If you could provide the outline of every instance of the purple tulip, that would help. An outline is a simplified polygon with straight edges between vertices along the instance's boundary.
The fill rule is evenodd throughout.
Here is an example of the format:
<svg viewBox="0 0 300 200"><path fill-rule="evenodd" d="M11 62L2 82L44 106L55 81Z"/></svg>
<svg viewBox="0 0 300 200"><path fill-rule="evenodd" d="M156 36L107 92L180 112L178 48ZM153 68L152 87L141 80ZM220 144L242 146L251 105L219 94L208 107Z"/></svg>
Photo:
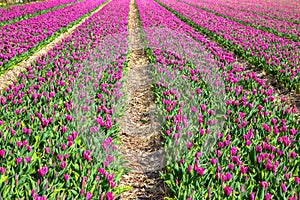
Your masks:
<svg viewBox="0 0 300 200"><path fill-rule="evenodd" d="M285 192L286 192L287 189L285 184L283 183L282 182L281 187L282 191Z"/></svg>
<svg viewBox="0 0 300 200"><path fill-rule="evenodd" d="M269 184L267 182L263 181L260 182L260 187L265 189L266 190Z"/></svg>
<svg viewBox="0 0 300 200"><path fill-rule="evenodd" d="M294 180L297 185L299 185L300 183L300 178L298 177L294 177Z"/></svg>
<svg viewBox="0 0 300 200"><path fill-rule="evenodd" d="M92 199L93 195L89 192L87 192L86 195L86 200L88 200Z"/></svg>
<svg viewBox="0 0 300 200"><path fill-rule="evenodd" d="M43 177L47 172L48 174L48 168L49 167L45 166L39 169L38 170L38 174Z"/></svg>
<svg viewBox="0 0 300 200"><path fill-rule="evenodd" d="M224 189L224 193L228 196L231 194L232 190L229 186L226 186Z"/></svg>
<svg viewBox="0 0 300 200"><path fill-rule="evenodd" d="M266 193L264 199L265 200L270 200L272 197L272 195L268 193Z"/></svg>
<svg viewBox="0 0 300 200"><path fill-rule="evenodd" d="M5 150L0 150L0 156L3 157L5 156Z"/></svg>
<svg viewBox="0 0 300 200"><path fill-rule="evenodd" d="M114 198L113 194L111 192L107 192L106 195L106 199L109 200L113 200Z"/></svg>
<svg viewBox="0 0 300 200"><path fill-rule="evenodd" d="M69 177L69 175L68 174L64 174L64 178L66 182L68 181Z"/></svg>
<svg viewBox="0 0 300 200"><path fill-rule="evenodd" d="M66 162L64 161L63 160L60 164L60 168L63 169L66 167Z"/></svg>
<svg viewBox="0 0 300 200"><path fill-rule="evenodd" d="M24 159L20 158L16 158L16 164L19 165L22 161Z"/></svg>
<svg viewBox="0 0 300 200"><path fill-rule="evenodd" d="M250 200L255 200L255 193L252 192L250 195Z"/></svg>
<svg viewBox="0 0 300 200"><path fill-rule="evenodd" d="M240 172L243 174L247 173L248 168L246 166L242 166L241 164L240 168Z"/></svg>
<svg viewBox="0 0 300 200"><path fill-rule="evenodd" d="M25 157L26 164L27 163L29 163L31 159L29 158L31 157Z"/></svg>
<svg viewBox="0 0 300 200"><path fill-rule="evenodd" d="M217 163L217 159L213 158L210 159L211 163L211 164L215 165Z"/></svg>
<svg viewBox="0 0 300 200"><path fill-rule="evenodd" d="M235 155L237 152L237 148L236 147L232 147L230 151L231 155Z"/></svg>

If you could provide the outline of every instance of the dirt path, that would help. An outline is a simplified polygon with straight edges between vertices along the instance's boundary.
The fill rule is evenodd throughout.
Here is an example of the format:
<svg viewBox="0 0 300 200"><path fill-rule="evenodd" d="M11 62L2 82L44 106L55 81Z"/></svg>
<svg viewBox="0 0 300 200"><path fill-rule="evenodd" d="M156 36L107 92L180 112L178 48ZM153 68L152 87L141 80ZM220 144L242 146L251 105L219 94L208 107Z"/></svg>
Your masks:
<svg viewBox="0 0 300 200"><path fill-rule="evenodd" d="M106 4L110 2L110 0L101 6L96 10L92 12L90 16L88 16L80 21L80 22L60 35L53 41L38 51L33 54L29 59L23 61L16 66L12 69L8 71L1 75L0 76L0 95L2 90L6 88L9 84L12 84L14 80L16 80L18 76L21 72L26 70L26 68L40 57L45 54L50 50L60 43L61 43L62 39L67 37L71 35L76 29L79 26L83 23L94 14L103 8Z"/></svg>
<svg viewBox="0 0 300 200"><path fill-rule="evenodd" d="M120 199L151 199L159 200L166 196L167 189L163 181L159 179L159 171L163 169L164 165L164 154L162 144L163 139L160 133L160 127L155 110L156 108L151 89L152 82L149 63L144 51L138 27L138 17L136 14L136 9L134 4L134 0L131 0L130 5L129 40L130 55L129 68L125 83L125 94L127 98L126 106L126 110L122 119L120 135L121 139L120 149L122 154L129 161L124 165L129 168L130 172L125 175L121 178L120 186L132 186L131 190L126 192L121 195Z"/></svg>

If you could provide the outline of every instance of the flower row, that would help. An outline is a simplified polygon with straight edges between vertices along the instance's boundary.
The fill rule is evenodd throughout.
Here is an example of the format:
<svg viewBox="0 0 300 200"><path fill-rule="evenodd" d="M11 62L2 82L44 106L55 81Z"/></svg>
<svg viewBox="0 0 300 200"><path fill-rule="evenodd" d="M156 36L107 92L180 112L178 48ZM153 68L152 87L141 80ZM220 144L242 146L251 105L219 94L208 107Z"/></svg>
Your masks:
<svg viewBox="0 0 300 200"><path fill-rule="evenodd" d="M186 29L184 25L162 7L153 1L137 0L136 4L140 15L141 24L149 47L147 54L153 65L153 75L155 82L155 92L158 103L160 115L166 120L162 121L165 139L165 151L167 155L167 164L166 171L163 177L177 199L216 199L220 198L253 199L270 199L276 196L285 199L295 199L299 198L300 183L298 162L299 158L299 120L295 114L296 108L285 105L285 99L276 99L273 91L266 86L253 72L245 72L244 67L236 63L225 64L214 59L214 57L228 57L219 51L219 55L207 48L209 41L203 45L195 39L195 35L191 34L192 30Z"/></svg>
<svg viewBox="0 0 300 200"><path fill-rule="evenodd" d="M239 10L260 15L263 16L267 16L276 19L288 21L298 24L300 23L299 9L298 11L299 6L298 2L290 0L273 1L253 0L255 1L243 0L238 2L230 0L225 0L227 1L220 1L217 3L221 6ZM212 2L209 0L205 0L205 2Z"/></svg>
<svg viewBox="0 0 300 200"><path fill-rule="evenodd" d="M264 31L269 32L281 37L285 37L294 41L300 41L300 24L296 24L282 20L274 19L270 17L247 12L239 10L232 9L227 7L218 5L218 2L214 2L184 1L187 3L198 6L198 7L203 8L220 16L229 18L230 19L244 24L245 25L249 25L255 28L260 29Z"/></svg>
<svg viewBox="0 0 300 200"><path fill-rule="evenodd" d="M106 1L105 0L97 1L86 0L81 2L56 10L31 18L1 27L0 28L1 37L0 52L0 73L4 73L3 72L32 54L39 48L47 44L51 41L55 39L57 35L65 31L72 26L79 20Z"/></svg>
<svg viewBox="0 0 300 200"><path fill-rule="evenodd" d="M66 4L67 4L77 1L75 0L64 0L60 1L56 0L51 0L53 1L41 2L33 3L25 5L15 6L10 7L6 9L0 9L0 23L12 20L16 18L20 18L20 17L33 14L41 11L46 10L59 6Z"/></svg>
<svg viewBox="0 0 300 200"><path fill-rule="evenodd" d="M276 36L273 34L262 31L215 15L202 9L189 6L182 2L161 0L161 2L164 7L197 30L207 35L222 45L237 53L251 63L258 67L263 68L266 72L275 76L279 83L283 84L290 89L294 89L300 92L299 82L300 78L299 74L300 70L300 43L296 42Z"/></svg>
<svg viewBox="0 0 300 200"><path fill-rule="evenodd" d="M112 200L118 191L116 185L121 173L116 145L114 139L117 133L118 109L122 95L120 90L122 85L121 79L123 70L126 66L127 32L129 5L129 0L112 1L78 27L72 34L35 62L26 72L20 74L16 81L4 90L0 98L0 131L0 196L6 199L30 198L37 199L57 199L68 198L77 199L81 198L90 199L94 198Z"/></svg>

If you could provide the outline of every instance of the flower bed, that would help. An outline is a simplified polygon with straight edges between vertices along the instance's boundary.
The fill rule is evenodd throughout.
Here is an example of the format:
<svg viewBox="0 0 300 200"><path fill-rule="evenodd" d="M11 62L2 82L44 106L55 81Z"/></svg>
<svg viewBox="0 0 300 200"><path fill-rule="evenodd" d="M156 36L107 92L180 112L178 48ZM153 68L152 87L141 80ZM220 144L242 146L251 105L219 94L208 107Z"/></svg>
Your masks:
<svg viewBox="0 0 300 200"><path fill-rule="evenodd" d="M246 0L238 1L238 2L230 0L225 0L227 1L220 1L219 0L218 5L225 7L228 7L234 9L244 11L251 13L257 14L261 16L266 16L270 17L274 19L285 20L293 23L298 24L300 23L299 12L298 7L299 9L299 2L294 1L290 0L271 1L257 0L250 0L252 1ZM206 0L203 2L210 2L210 0Z"/></svg>
<svg viewBox="0 0 300 200"><path fill-rule="evenodd" d="M1 38L0 53L0 75L15 65L26 58L28 58L35 52L52 41L60 34L66 31L91 12L105 2L105 0L97 1L86 0L81 2L65 7L61 9L52 11L29 19L17 22L16 23L0 27Z"/></svg>
<svg viewBox="0 0 300 200"><path fill-rule="evenodd" d="M287 88L296 90L300 92L299 82L300 80L300 59L300 44L286 39L275 36L272 34L264 32L218 16L203 10L190 6L182 2L172 1L166 1L162 0L161 3L174 14L182 20L193 27L197 30L215 40L220 44L229 49L235 52L252 64L263 69L268 73L276 77L276 78L280 84L284 84Z"/></svg>
<svg viewBox="0 0 300 200"><path fill-rule="evenodd" d="M41 2L33 3L25 5L15 6L10 7L6 9L0 9L0 24L9 21L13 20L17 18L19 19L26 16L30 15L34 15L36 13L47 10L64 5L64 4L68 4L77 1L75 0L64 0L60 1L52 0L53 1Z"/></svg>
<svg viewBox="0 0 300 200"><path fill-rule="evenodd" d="M160 114L164 119L162 126L165 139L165 147L168 163L163 177L176 199L270 199L276 197L282 199L299 199L300 184L299 171L299 116L295 115L295 107L290 107L284 104L285 99L276 100L273 93L255 73L247 73L242 66L230 61L225 64L214 59L218 54L212 54L206 46L188 37L192 34L173 16L153 1L137 0L137 7L140 15L141 25L145 33L145 38L149 47L147 54L153 65L153 76L155 81L154 92L158 103ZM219 98L214 93L219 88ZM223 57L222 52L218 52L219 57ZM214 126L223 121L221 126Z"/></svg>
<svg viewBox="0 0 300 200"><path fill-rule="evenodd" d="M115 108L122 95L120 90L122 74L126 65L127 35L127 20L129 9L129 0L111 2L82 24L69 36L47 54L41 57L25 72L20 74L17 80L4 91L0 98L0 137L0 196L5 199L31 198L36 199L59 199L66 198L77 199L81 198L90 199L113 199L120 191L116 184L122 172L119 163L115 139L118 133L117 124L117 114ZM91 79L92 72L98 74ZM110 39L109 35L118 34ZM116 48L110 49L114 44ZM87 88L82 87L91 85Z"/></svg>
<svg viewBox="0 0 300 200"><path fill-rule="evenodd" d="M238 10L233 9L223 6L219 6L217 2L210 2L188 1L183 1L191 5L194 5L198 7L213 13L219 16L224 17L229 19L252 27L263 31L272 33L280 37L284 37L300 43L300 24L295 24L291 22L287 22L283 20L274 19L267 16L263 16L249 12Z"/></svg>

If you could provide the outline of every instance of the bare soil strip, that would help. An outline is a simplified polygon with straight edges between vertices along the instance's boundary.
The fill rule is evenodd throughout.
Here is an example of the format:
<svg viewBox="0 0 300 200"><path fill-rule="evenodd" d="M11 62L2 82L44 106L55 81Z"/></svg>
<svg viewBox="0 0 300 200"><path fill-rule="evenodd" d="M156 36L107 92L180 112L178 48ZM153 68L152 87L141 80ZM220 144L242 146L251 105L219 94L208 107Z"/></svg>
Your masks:
<svg viewBox="0 0 300 200"><path fill-rule="evenodd" d="M106 4L110 2L110 0L109 1L102 5L88 16L80 21L80 22L60 35L53 41L47 45L43 48L36 52L28 59L23 61L13 68L14 69L9 70L0 76L0 95L2 90L6 88L8 85L13 83L17 78L20 73L26 70L28 66L29 66L34 62L40 57L43 55L48 54L46 53L57 45L60 44L63 39L71 35L76 29L79 26L83 23L89 18L104 7Z"/></svg>
<svg viewBox="0 0 300 200"><path fill-rule="evenodd" d="M127 96L126 109L121 124L120 136L121 140L120 151L127 161L125 167L129 168L130 172L123 176L120 182L120 186L132 186L131 190L123 193L119 199L151 199L159 200L164 198L167 193L167 188L164 183L159 177L159 173L164 167L164 153L162 144L163 140L160 131L160 127L155 110L156 109L154 96L152 94L151 87L152 81L150 71L150 66L142 45L141 33L138 27L138 17L136 14L136 9L134 4L134 0L131 0L130 5L129 38L130 59L129 64L129 68L124 87L126 98Z"/></svg>

